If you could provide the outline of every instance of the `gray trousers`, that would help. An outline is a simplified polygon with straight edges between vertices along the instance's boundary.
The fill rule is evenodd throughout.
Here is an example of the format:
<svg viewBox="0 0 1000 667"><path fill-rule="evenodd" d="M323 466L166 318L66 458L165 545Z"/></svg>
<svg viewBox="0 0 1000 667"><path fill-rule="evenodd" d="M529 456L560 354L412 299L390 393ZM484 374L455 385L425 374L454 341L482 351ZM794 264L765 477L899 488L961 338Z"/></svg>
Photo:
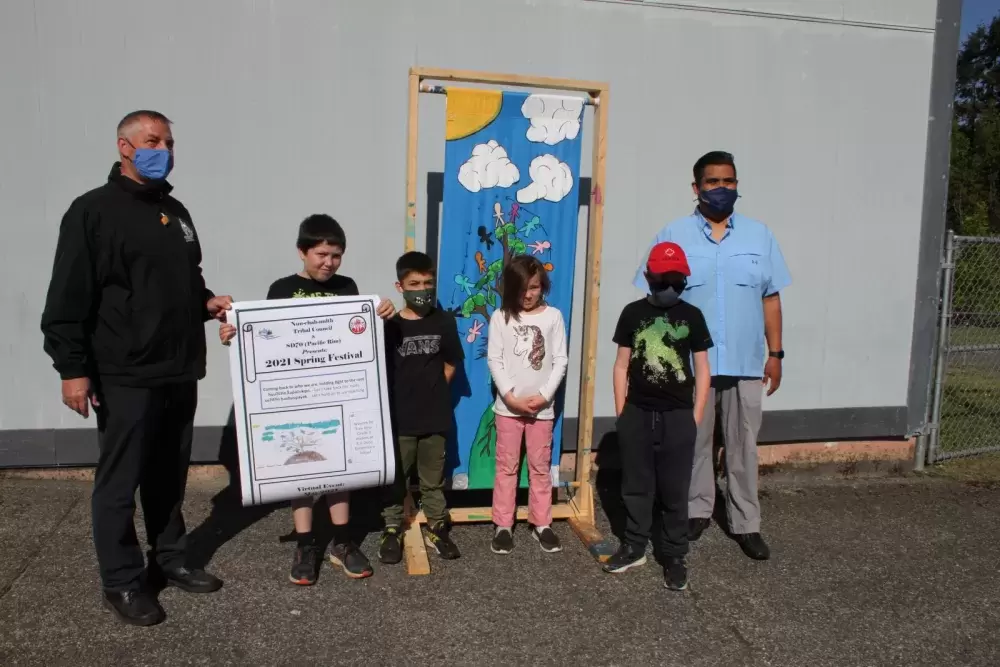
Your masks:
<svg viewBox="0 0 1000 667"><path fill-rule="evenodd" d="M689 518L708 518L712 517L716 493L716 477L714 467L714 451L716 415L720 411L723 441L725 449L726 495L727 514L730 531L735 534L760 533L760 508L758 496L758 463L757 438L761 424L763 385L761 379L745 379L723 376L712 377L712 386L703 419L698 426L689 496Z"/></svg>

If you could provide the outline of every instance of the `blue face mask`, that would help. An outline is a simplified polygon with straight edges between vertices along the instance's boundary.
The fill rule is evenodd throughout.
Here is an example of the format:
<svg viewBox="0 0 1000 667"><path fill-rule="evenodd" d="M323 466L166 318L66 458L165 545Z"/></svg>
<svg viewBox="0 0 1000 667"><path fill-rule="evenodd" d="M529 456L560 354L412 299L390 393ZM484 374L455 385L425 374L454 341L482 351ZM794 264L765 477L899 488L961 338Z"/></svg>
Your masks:
<svg viewBox="0 0 1000 667"><path fill-rule="evenodd" d="M171 151L164 149L137 148L134 152L133 163L138 173L143 179L156 181L165 179L171 171L173 166L173 157Z"/></svg>
<svg viewBox="0 0 1000 667"><path fill-rule="evenodd" d="M732 214L736 201L739 196L737 190L724 187L719 187L709 190L702 190L699 194L699 199L711 213L715 214L722 217L726 217Z"/></svg>

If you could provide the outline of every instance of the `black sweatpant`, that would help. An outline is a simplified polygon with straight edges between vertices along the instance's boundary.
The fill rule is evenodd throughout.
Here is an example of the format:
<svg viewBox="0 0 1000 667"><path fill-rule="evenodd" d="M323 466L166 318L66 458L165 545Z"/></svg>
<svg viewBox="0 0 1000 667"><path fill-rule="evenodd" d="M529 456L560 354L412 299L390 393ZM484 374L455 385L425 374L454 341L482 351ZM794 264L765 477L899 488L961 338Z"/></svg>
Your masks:
<svg viewBox="0 0 1000 667"><path fill-rule="evenodd" d="M627 402L617 422L622 470L622 494L626 515L625 538L636 549L644 550L650 538L654 517L654 502L658 498L662 507L663 554L668 557L684 556L688 550L688 499L697 429L691 409L660 412L648 411Z"/></svg>
<svg viewBox="0 0 1000 667"><path fill-rule="evenodd" d="M192 442L193 424L197 401L197 382L188 382L153 388L128 387L102 384L98 392L99 406L97 412L100 441L100 451L92 497L93 534L103 586L110 590L137 589L144 566L144 559L134 526L135 492L139 489L151 557L163 568L183 567L186 535L182 509Z"/></svg>

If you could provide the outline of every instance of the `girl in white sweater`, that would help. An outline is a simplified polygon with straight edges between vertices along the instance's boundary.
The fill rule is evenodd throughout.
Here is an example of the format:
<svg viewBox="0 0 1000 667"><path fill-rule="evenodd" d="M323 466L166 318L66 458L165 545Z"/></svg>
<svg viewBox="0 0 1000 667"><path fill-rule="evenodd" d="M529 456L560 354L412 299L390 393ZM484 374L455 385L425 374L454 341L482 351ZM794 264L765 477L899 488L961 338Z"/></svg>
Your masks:
<svg viewBox="0 0 1000 667"><path fill-rule="evenodd" d="M545 552L561 552L560 540L551 529L552 480L550 471L552 438L555 415L552 402L565 375L568 362L565 323L559 310L545 303L544 296L549 292L550 282L543 264L532 256L520 255L511 259L504 268L502 279L503 297L500 309L493 311L488 330L488 365L498 393L494 405L497 435L495 476L492 513L496 528L491 548L494 553L507 554L514 548L512 532L516 511L516 493L522 436L526 443L529 479L529 522L533 527L532 534Z"/></svg>

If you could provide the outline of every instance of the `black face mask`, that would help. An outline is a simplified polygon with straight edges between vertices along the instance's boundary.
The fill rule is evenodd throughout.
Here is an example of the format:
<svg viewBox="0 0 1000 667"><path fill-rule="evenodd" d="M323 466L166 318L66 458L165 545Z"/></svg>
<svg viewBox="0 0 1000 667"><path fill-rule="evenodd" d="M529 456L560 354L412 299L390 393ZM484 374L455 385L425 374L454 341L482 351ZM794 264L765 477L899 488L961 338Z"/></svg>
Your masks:
<svg viewBox="0 0 1000 667"><path fill-rule="evenodd" d="M676 304L680 299L680 295L686 288L686 280L683 281L670 283L651 283L648 299L651 304L660 307L670 307Z"/></svg>

